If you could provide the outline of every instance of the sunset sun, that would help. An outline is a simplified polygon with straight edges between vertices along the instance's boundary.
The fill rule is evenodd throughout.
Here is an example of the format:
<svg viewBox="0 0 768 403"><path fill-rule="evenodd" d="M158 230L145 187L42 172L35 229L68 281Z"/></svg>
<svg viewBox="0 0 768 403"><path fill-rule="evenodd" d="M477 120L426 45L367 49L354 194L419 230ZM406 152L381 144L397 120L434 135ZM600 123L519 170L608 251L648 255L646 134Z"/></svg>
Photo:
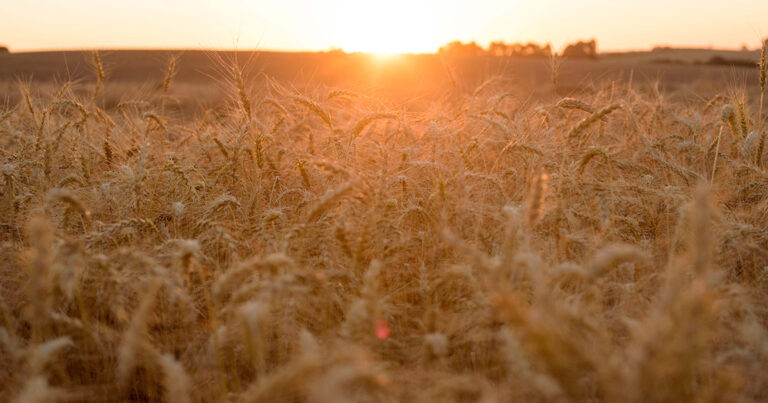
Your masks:
<svg viewBox="0 0 768 403"><path fill-rule="evenodd" d="M348 52L365 52L385 54L402 53L419 53L435 51L439 44L436 39L435 34L436 24L434 16L434 2L417 2L402 0L394 0L387 3L355 0L343 0L338 3L335 13L334 40L337 46Z"/></svg>

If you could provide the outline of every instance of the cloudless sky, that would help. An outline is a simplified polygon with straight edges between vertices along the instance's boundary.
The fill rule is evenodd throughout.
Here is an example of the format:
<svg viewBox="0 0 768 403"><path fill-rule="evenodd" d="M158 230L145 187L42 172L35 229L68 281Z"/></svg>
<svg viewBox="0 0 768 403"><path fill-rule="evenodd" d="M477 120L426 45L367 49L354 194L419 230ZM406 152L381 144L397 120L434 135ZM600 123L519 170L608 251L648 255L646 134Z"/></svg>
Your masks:
<svg viewBox="0 0 768 403"><path fill-rule="evenodd" d="M452 40L476 41L483 45L493 40L512 42L550 42L557 48L577 39L597 38L600 50L643 49L658 45L737 48L746 43L751 49L759 46L759 37L768 35L768 0L420 0L130 0L0 0L0 43L8 45L13 51L53 49L108 48L215 48L305 50L325 50L339 47L348 51L429 52Z"/></svg>

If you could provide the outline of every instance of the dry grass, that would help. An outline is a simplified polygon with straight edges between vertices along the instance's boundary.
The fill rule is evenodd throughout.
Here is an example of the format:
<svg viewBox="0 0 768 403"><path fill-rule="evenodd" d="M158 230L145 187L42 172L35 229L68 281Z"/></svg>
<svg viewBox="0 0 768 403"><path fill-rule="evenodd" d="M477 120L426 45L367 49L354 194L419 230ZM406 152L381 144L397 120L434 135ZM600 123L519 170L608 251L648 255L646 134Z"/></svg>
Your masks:
<svg viewBox="0 0 768 403"><path fill-rule="evenodd" d="M272 82L258 88L237 65L226 71L234 91L228 107L192 118L167 113L166 101L174 98L176 59L170 59L160 97L142 99L133 95L109 108L101 98L111 85L95 52L96 88L80 83L34 92L22 85L19 103L0 110L0 400L33 401L399 401L764 401L768 396L768 310L768 179L760 152L744 152L750 137L761 137L759 117L748 115L757 101L729 95L695 98L663 93L650 86L594 85L574 99L555 96L531 103L498 80L475 91L446 87L446 98L415 114L383 100L334 89L288 90Z"/></svg>

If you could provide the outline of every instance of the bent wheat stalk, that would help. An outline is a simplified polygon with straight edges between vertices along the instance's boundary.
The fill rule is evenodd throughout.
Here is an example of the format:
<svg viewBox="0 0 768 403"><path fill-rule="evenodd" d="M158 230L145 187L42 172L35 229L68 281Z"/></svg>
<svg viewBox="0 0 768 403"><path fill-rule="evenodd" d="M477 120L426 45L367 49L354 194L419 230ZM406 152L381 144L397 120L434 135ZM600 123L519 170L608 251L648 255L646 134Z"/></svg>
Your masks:
<svg viewBox="0 0 768 403"><path fill-rule="evenodd" d="M621 108L621 104L612 104L594 113L588 117L584 119L572 129L568 135L568 139L571 140L577 137L592 125L614 111Z"/></svg>
<svg viewBox="0 0 768 403"><path fill-rule="evenodd" d="M766 90L766 76L768 73L768 61L766 61L768 49L768 39L763 42L760 63L760 75L759 79L760 87L760 100L758 118L758 125L757 132L759 137L759 141L755 158L755 163L759 168L762 161L762 157L766 135L762 130L762 118L764 102L764 97Z"/></svg>

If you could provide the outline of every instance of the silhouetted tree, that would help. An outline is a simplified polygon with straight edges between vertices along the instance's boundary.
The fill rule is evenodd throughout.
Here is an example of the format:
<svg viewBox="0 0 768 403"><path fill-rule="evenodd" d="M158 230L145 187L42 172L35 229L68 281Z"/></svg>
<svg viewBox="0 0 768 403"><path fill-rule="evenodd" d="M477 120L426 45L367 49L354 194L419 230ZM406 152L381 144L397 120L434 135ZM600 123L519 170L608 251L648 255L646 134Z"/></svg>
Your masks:
<svg viewBox="0 0 768 403"><path fill-rule="evenodd" d="M542 50L542 56L544 56L548 57L552 55L552 48L550 43L547 43L545 47Z"/></svg>
<svg viewBox="0 0 768 403"><path fill-rule="evenodd" d="M570 58L589 58L593 59L597 58L597 45L596 40L593 39L589 41L580 41L568 45L563 52L563 56Z"/></svg>
<svg viewBox="0 0 768 403"><path fill-rule="evenodd" d="M8 47L6 46L0 45L0 54L5 54L10 53L10 51Z"/></svg>
<svg viewBox="0 0 768 403"><path fill-rule="evenodd" d="M515 43L507 45L507 56L522 56L523 54L523 45L519 43Z"/></svg>
<svg viewBox="0 0 768 403"><path fill-rule="evenodd" d="M459 41L454 41L445 45L439 49L438 53L442 54L476 56L485 54L485 50L481 47L474 41L469 43L465 44Z"/></svg>
<svg viewBox="0 0 768 403"><path fill-rule="evenodd" d="M487 49L484 49L474 42L471 42L466 44L459 41L453 41L440 48L438 52L442 54L463 55L479 55L502 56L531 56L548 57L552 53L550 44L542 45L531 42L525 44L519 43L514 43L508 44L502 41L495 41L490 43Z"/></svg>
<svg viewBox="0 0 768 403"><path fill-rule="evenodd" d="M489 55L496 56L509 56L509 45L508 45L502 41L496 41L490 43L487 51Z"/></svg>
<svg viewBox="0 0 768 403"><path fill-rule="evenodd" d="M551 48L550 44L545 45L547 46L542 46L536 43L530 42L522 46L522 56L549 56L551 53Z"/></svg>

